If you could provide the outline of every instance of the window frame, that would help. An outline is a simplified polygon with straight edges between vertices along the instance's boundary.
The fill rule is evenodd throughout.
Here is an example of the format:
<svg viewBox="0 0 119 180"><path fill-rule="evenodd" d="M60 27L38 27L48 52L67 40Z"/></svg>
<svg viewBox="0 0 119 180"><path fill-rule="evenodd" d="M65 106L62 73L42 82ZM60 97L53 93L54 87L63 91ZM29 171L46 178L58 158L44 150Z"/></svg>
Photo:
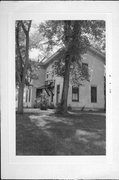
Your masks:
<svg viewBox="0 0 119 180"><path fill-rule="evenodd" d="M73 87L72 85L72 102L79 102L79 87ZM78 96L77 95L78 98L77 99L73 99L73 94L77 94ZM73 89L78 89L77 93L73 93Z"/></svg>

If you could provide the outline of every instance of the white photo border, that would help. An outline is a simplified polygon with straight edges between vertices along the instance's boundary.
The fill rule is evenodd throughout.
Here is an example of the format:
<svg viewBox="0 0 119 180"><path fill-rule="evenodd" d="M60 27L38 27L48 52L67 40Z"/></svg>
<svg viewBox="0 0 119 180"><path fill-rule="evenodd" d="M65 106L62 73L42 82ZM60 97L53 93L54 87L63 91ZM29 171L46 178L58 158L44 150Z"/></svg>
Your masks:
<svg viewBox="0 0 119 180"><path fill-rule="evenodd" d="M114 52L114 48L112 46L114 40L112 33L117 32L117 30L112 26L115 25L115 16L119 21L119 13L117 17L116 17L119 7L119 3L85 2L45 2L36 2L34 5L33 2L25 3L19 2L12 7L10 3L6 5L11 8L9 10L6 8L1 17L2 24L5 29L5 38L2 37L3 47L6 48L2 54L3 59L4 57L4 62L2 62L2 77L4 77L4 81L2 78L2 134L2 178L16 179L17 178L21 179L25 178L50 179L57 179L66 178L64 179L75 178L110 178L119 177L118 168L118 164L115 160L114 153L119 154L114 151L113 145L114 145L113 141L115 136L114 129L115 125L113 125L115 118L115 116L112 122L112 93L110 93L110 89L112 92L112 54L115 58ZM64 19L77 20L106 20L106 156L17 156L15 151L16 147L16 133L15 110L15 21L18 20L60 20ZM117 47L117 41L115 41L116 45ZM3 5L4 8L4 2Z"/></svg>

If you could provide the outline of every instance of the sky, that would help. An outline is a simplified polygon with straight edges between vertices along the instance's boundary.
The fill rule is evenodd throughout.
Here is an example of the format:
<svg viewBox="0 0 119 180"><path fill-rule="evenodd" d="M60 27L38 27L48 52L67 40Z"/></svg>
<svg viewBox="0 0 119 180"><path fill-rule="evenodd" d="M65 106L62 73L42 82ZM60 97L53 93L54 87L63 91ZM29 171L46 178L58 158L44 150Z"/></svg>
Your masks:
<svg viewBox="0 0 119 180"><path fill-rule="evenodd" d="M35 48L34 48L32 49L31 49L29 53L29 57L31 60L35 60L35 61L39 60L39 57L41 57L41 53L39 49ZM36 29L36 28L41 22L45 22L45 20L33 20L32 23L30 30L30 35L34 33L35 33ZM55 53L59 48L60 47L54 47L52 53Z"/></svg>
<svg viewBox="0 0 119 180"><path fill-rule="evenodd" d="M35 49L30 50L29 55L30 60L31 59L38 60L39 50L34 48Z"/></svg>
<svg viewBox="0 0 119 180"><path fill-rule="evenodd" d="M35 48L31 50L30 50L29 54L29 58L32 59L36 60L37 62L38 58L40 52L38 51L40 50ZM35 25L38 26L41 22L45 22L42 20L43 21L39 20L33 20L32 23L30 31L30 34L33 34L36 30Z"/></svg>

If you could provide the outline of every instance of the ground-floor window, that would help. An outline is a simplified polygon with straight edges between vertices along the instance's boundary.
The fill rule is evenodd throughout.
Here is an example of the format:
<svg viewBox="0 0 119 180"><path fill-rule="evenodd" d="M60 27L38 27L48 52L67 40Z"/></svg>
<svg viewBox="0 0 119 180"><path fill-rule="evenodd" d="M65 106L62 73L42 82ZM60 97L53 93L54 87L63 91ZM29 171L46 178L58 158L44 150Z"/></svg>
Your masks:
<svg viewBox="0 0 119 180"><path fill-rule="evenodd" d="M26 88L26 101L27 103L28 94L28 90Z"/></svg>
<svg viewBox="0 0 119 180"><path fill-rule="evenodd" d="M36 91L36 98L39 98L42 92L42 89L37 88Z"/></svg>
<svg viewBox="0 0 119 180"><path fill-rule="evenodd" d="M29 89L29 103L31 99L31 89Z"/></svg>
<svg viewBox="0 0 119 180"><path fill-rule="evenodd" d="M72 87L72 101L79 101L79 87Z"/></svg>
<svg viewBox="0 0 119 180"><path fill-rule="evenodd" d="M54 97L53 93L51 93L51 102L53 102L53 97Z"/></svg>
<svg viewBox="0 0 119 180"><path fill-rule="evenodd" d="M91 101L92 103L96 103L97 101L97 87L95 86L91 86Z"/></svg>
<svg viewBox="0 0 119 180"><path fill-rule="evenodd" d="M56 99L56 103L59 103L60 101L60 85L57 85L57 94L56 92L57 96Z"/></svg>

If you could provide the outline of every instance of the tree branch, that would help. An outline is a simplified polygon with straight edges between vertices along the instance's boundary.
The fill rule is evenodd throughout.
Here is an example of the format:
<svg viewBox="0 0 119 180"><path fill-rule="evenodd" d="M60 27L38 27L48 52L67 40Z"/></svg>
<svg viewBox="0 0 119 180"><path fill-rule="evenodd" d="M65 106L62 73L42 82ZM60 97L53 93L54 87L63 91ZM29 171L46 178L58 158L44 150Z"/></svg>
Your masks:
<svg viewBox="0 0 119 180"><path fill-rule="evenodd" d="M27 34L27 31L24 25L23 21L20 21L22 28L25 34Z"/></svg>
<svg viewBox="0 0 119 180"><path fill-rule="evenodd" d="M29 32L31 25L31 21L32 23L31 19L28 26L28 32Z"/></svg>
<svg viewBox="0 0 119 180"><path fill-rule="evenodd" d="M32 23L31 19L28 24L28 29L26 29L24 24L23 21L20 21L22 27L25 34L27 35L30 29L31 25L31 21Z"/></svg>
<svg viewBox="0 0 119 180"><path fill-rule="evenodd" d="M20 70L22 70L22 62L23 62L21 53L19 43L19 24L20 26L19 22L17 25L16 32L16 47L17 45L16 50L18 51L20 62ZM21 78L20 81L21 83Z"/></svg>
<svg viewBox="0 0 119 180"><path fill-rule="evenodd" d="M18 78L20 84L21 82L21 80L20 75L18 71L16 71Z"/></svg>

